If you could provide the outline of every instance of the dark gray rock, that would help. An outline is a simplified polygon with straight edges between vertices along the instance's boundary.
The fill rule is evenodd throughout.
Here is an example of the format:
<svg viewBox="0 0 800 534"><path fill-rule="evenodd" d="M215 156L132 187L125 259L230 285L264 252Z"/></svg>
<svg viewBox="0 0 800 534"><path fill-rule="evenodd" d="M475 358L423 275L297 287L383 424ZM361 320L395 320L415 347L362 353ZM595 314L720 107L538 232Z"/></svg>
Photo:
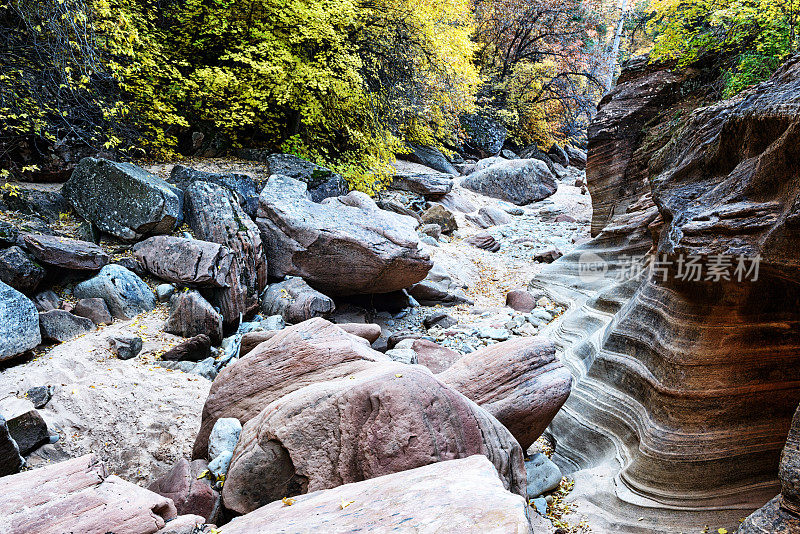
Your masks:
<svg viewBox="0 0 800 534"><path fill-rule="evenodd" d="M559 468L545 455L541 453L535 453L525 464L527 475L527 493L528 499L533 499L558 488L562 478L562 474Z"/></svg>
<svg viewBox="0 0 800 534"><path fill-rule="evenodd" d="M467 139L464 143L464 147L467 152L471 153L483 158L497 155L501 150L507 137L507 130L502 124L491 118L475 114L466 114L461 116L460 121L462 127L468 135Z"/></svg>
<svg viewBox="0 0 800 534"><path fill-rule="evenodd" d="M409 155L403 157L409 160L423 165L440 172L455 176L460 174L449 160L436 148L416 145L411 147L412 151Z"/></svg>
<svg viewBox="0 0 800 534"><path fill-rule="evenodd" d="M445 173L428 174L414 173L396 173L389 188L412 192L430 198L437 198L450 192L453 187L453 176Z"/></svg>
<svg viewBox="0 0 800 534"><path fill-rule="evenodd" d="M17 195L0 195L2 202L5 206L3 209L14 211L23 214L39 217L51 223L59 220L61 214L71 212L71 207L69 203L62 193L57 191L44 191L22 187Z"/></svg>
<svg viewBox="0 0 800 534"><path fill-rule="evenodd" d="M516 160L500 160L495 162L487 168L475 172L463 179L462 186L484 195L508 201L518 205L524 205L547 198L556 192L557 188L556 179L544 163L535 159L520 159Z"/></svg>
<svg viewBox="0 0 800 534"><path fill-rule="evenodd" d="M206 359L211 356L211 340L207 334L199 334L180 343L162 355L161 359L165 361L183 361L198 362Z"/></svg>
<svg viewBox="0 0 800 534"><path fill-rule="evenodd" d="M42 312L60 308L62 304L61 298L52 290L46 290L35 295L36 296L32 299L37 310Z"/></svg>
<svg viewBox="0 0 800 534"><path fill-rule="evenodd" d="M533 259L535 261L543 263L551 263L560 258L563 254L557 247L551 247L541 251L534 254Z"/></svg>
<svg viewBox="0 0 800 534"><path fill-rule="evenodd" d="M164 328L165 332L189 338L201 334L207 334L214 345L220 345L223 335L223 318L203 296L196 290L178 292L172 297L170 305L170 314Z"/></svg>
<svg viewBox="0 0 800 534"><path fill-rule="evenodd" d="M0 246L6 247L14 245L17 243L18 235L18 230L14 226L9 223L4 221L0 221Z"/></svg>
<svg viewBox="0 0 800 534"><path fill-rule="evenodd" d="M108 338L111 349L119 359L124 360L134 359L141 351L143 346L143 340L138 336L117 334Z"/></svg>
<svg viewBox="0 0 800 534"><path fill-rule="evenodd" d="M109 256L97 245L90 242L54 236L28 234L23 237L27 250L38 260L49 265L67 269L97 271L109 262Z"/></svg>
<svg viewBox="0 0 800 534"><path fill-rule="evenodd" d="M54 389L53 386L36 386L29 389L26 393L25 397L32 402L36 409L41 409L51 400Z"/></svg>
<svg viewBox="0 0 800 534"><path fill-rule="evenodd" d="M288 323L293 324L299 323L314 317L328 317L336 308L331 298L310 287L302 278L294 277L288 277L284 281L270 285L263 297L261 310L268 316L279 315Z"/></svg>
<svg viewBox="0 0 800 534"><path fill-rule="evenodd" d="M85 317L79 317L65 310L53 310L39 313L39 322L42 340L51 341L61 343L69 341L89 332L95 330L96 326L92 320Z"/></svg>
<svg viewBox="0 0 800 534"><path fill-rule="evenodd" d="M266 153L256 150L244 150L240 152L241 157L267 163L268 169L268 175L278 175L287 176L303 182L307 184L307 193L310 199L316 202L320 202L325 198L346 195L349 191L349 187L346 181L339 175L326 168L313 163L291 154Z"/></svg>
<svg viewBox="0 0 800 534"><path fill-rule="evenodd" d="M39 316L33 303L23 294L2 282L0 282L0 338L0 361L7 360L36 347L41 341L41 335L39 327Z"/></svg>
<svg viewBox="0 0 800 534"><path fill-rule="evenodd" d="M423 320L423 326L427 329L433 328L435 326L445 329L458 324L458 320L445 312L439 311L426 316Z"/></svg>
<svg viewBox="0 0 800 534"><path fill-rule="evenodd" d="M84 221L84 222L80 224L76 230L76 234L79 239L85 241L97 244L99 244L101 235L100 231L95 224L88 221Z"/></svg>
<svg viewBox="0 0 800 534"><path fill-rule="evenodd" d="M144 277L149 274L142 264L138 260L137 258L130 256L126 256L114 260L112 264L122 267L130 271L136 275L140 277Z"/></svg>
<svg viewBox="0 0 800 534"><path fill-rule="evenodd" d="M183 195L180 190L154 175L132 164L113 162L105 159L83 158L62 190L79 215L95 224L103 231L127 240L135 240L145 235L168 234L181 223L183 210Z"/></svg>
<svg viewBox="0 0 800 534"><path fill-rule="evenodd" d="M171 284L159 284L156 288L157 301L162 302L168 302L176 291L176 287Z"/></svg>
<svg viewBox="0 0 800 534"><path fill-rule="evenodd" d="M22 456L26 456L42 445L48 442L50 435L45 422L39 413L34 409L20 414L12 418L7 419L7 424L9 433L16 443Z"/></svg>
<svg viewBox="0 0 800 534"><path fill-rule="evenodd" d="M560 146L554 143L548 151L547 154L552 160L552 161L561 165L564 167L568 167L570 162L566 151Z"/></svg>
<svg viewBox="0 0 800 534"><path fill-rule="evenodd" d="M76 298L102 298L106 303L113 317L123 319L130 319L141 313L151 311L155 306L156 300L151 288L135 274L122 266L112 264L104 267L98 275L75 286L73 293Z"/></svg>
<svg viewBox="0 0 800 534"><path fill-rule="evenodd" d="M506 159L512 160L515 159L519 159L519 156L512 151L508 149L503 149L500 154L500 156Z"/></svg>
<svg viewBox="0 0 800 534"><path fill-rule="evenodd" d="M574 167L582 170L586 170L587 156L586 152L582 150L571 145L567 145L565 148L565 151L568 157L569 164Z"/></svg>
<svg viewBox="0 0 800 534"><path fill-rule="evenodd" d="M150 274L165 281L200 287L224 287L228 284L233 256L228 248L220 244L206 241L168 236L155 236L138 243L132 249L134 255L140 263Z"/></svg>
<svg viewBox="0 0 800 534"><path fill-rule="evenodd" d="M35 261L19 247L13 246L0 252L0 281L4 282L17 290L27 293L32 293L38 286L46 274L45 269Z"/></svg>
<svg viewBox="0 0 800 534"><path fill-rule="evenodd" d="M251 217L255 217L258 206L258 199L260 188L255 179L249 175L233 173L215 173L200 171L181 165L175 165L171 172L170 181L184 191L194 182L201 181L220 185L236 193L241 207Z"/></svg>
<svg viewBox="0 0 800 534"><path fill-rule="evenodd" d="M88 318L97 325L104 325L111 324L112 320L112 315L105 302L102 298L86 298L78 301L73 308L72 313L78 316Z"/></svg>
<svg viewBox="0 0 800 534"><path fill-rule="evenodd" d="M16 473L20 471L24 465L24 459L21 457L18 446L11 436L9 432L6 420L0 414L0 477Z"/></svg>
<svg viewBox="0 0 800 534"><path fill-rule="evenodd" d="M256 310L260 303L259 297L267 283L267 269L261 235L258 228L239 205L233 193L224 187L206 182L195 182L186 190L187 208L187 222L199 239L222 245L228 249L233 256L224 288L212 291L209 297L214 305L218 306L227 327L232 327L238 323L241 314L246 315Z"/></svg>

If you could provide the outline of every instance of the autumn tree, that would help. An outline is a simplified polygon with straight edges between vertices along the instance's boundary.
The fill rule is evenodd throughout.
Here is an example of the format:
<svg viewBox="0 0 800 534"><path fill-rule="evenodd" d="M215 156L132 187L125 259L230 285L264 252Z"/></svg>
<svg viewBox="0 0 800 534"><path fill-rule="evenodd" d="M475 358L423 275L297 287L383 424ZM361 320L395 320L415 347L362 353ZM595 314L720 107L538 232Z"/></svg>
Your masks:
<svg viewBox="0 0 800 534"><path fill-rule="evenodd" d="M488 81L482 92L483 102L504 120L513 136L521 143L535 142L545 146L575 134L580 125L593 113L594 105L602 89L603 50L600 3L589 0L476 0L477 39L481 47L478 54L479 64Z"/></svg>

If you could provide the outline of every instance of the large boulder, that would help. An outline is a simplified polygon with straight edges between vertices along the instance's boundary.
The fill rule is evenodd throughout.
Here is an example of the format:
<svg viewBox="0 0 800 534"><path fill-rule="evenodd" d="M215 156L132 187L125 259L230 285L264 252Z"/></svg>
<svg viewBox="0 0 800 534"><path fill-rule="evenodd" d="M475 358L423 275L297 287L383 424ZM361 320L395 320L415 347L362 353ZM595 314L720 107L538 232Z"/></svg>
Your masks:
<svg viewBox="0 0 800 534"><path fill-rule="evenodd" d="M469 137L463 142L465 150L482 158L494 156L500 152L505 142L507 135L507 131L504 126L492 118L476 114L466 114L461 116L460 121L462 127Z"/></svg>
<svg viewBox="0 0 800 534"><path fill-rule="evenodd" d="M157 494L172 500L178 513L182 515L186 514L202 516L207 523L215 523L220 510L220 493L213 488L209 479L201 476L208 467L208 463L204 460L195 460L190 462L182 457L173 467L170 471L150 484L147 489Z"/></svg>
<svg viewBox="0 0 800 534"><path fill-rule="evenodd" d="M23 294L2 282L0 282L0 327L0 361L7 360L34 348L41 343L41 338L38 313L33 303Z"/></svg>
<svg viewBox="0 0 800 534"><path fill-rule="evenodd" d="M437 377L486 409L508 428L523 448L527 450L543 432L569 396L572 380L569 370L557 359L554 344L534 338L517 338L512 340L488 346L462 357Z"/></svg>
<svg viewBox="0 0 800 534"><path fill-rule="evenodd" d="M439 532L498 534L548 534L553 530L547 521L532 514L524 499L504 488L495 468L485 456L475 455L470 457L442 462L294 497L291 507L280 501L264 506L221 527L220 534L255 534L265 532L427 532L434 528Z"/></svg>
<svg viewBox="0 0 800 534"><path fill-rule="evenodd" d="M104 465L92 454L0 478L0 492L3 496L4 506L1 519L5 532L17 534L27 533L50 534L74 533L101 534L112 532L122 534L153 534L177 517L176 508L171 500L109 474Z"/></svg>
<svg viewBox="0 0 800 534"><path fill-rule="evenodd" d="M180 284L203 287L223 287L228 283L233 256L228 248L217 243L192 239L164 236L155 236L135 244L132 250L135 257L147 272L160 279Z"/></svg>
<svg viewBox="0 0 800 534"><path fill-rule="evenodd" d="M373 363L364 370L344 378L317 383L295 391L266 406L257 417L245 424L231 463L223 490L223 501L226 507L244 514L277 499L407 470L436 462L483 454L496 466L505 489L524 496L525 480L522 450L507 430L485 411L456 391L442 384L424 367L393 363Z"/></svg>
<svg viewBox="0 0 800 534"><path fill-rule="evenodd" d="M156 306L156 299L154 293L144 281L135 274L122 266L113 264L104 266L96 276L75 286L73 292L74 296L80 299L87 298L102 298L105 302L113 316L122 319L130 319L143 312L151 311Z"/></svg>
<svg viewBox="0 0 800 534"><path fill-rule="evenodd" d="M280 175L289 177L306 183L308 197L315 202L320 202L326 198L346 195L349 191L349 186L343 178L329 169L310 162L292 154L268 153L258 150L244 150L239 153L247 159L253 159L267 164L267 175Z"/></svg>
<svg viewBox="0 0 800 534"><path fill-rule="evenodd" d="M374 343L381 335L382 331L380 325L372 323L336 323L335 326L346 332L364 340L369 344ZM240 356L243 357L248 354L261 343L269 340L277 334L281 329L276 330L271 330L255 331L246 333L242 336L241 345Z"/></svg>
<svg viewBox="0 0 800 534"><path fill-rule="evenodd" d="M216 421L223 417L236 417L244 424L259 413L264 407L286 394L311 384L349 375L364 369L374 362L389 361L388 357L372 349L363 339L350 334L323 318L315 318L277 332L235 363L224 368L213 383L202 412L202 422L193 450L193 458L205 458L208 447L208 437Z"/></svg>
<svg viewBox="0 0 800 534"><path fill-rule="evenodd" d="M175 165L172 169L169 180L184 191L194 182L199 181L213 183L224 187L236 193L239 203L245 212L251 217L255 216L258 205L258 199L260 188L253 177L245 174L231 173L215 173L202 171L181 165Z"/></svg>
<svg viewBox="0 0 800 534"><path fill-rule="evenodd" d="M268 316L281 315L285 322L292 324L296 324L315 317L328 317L336 308L331 298L311 288L303 279L295 277L289 277L284 281L270 285L262 298L262 311Z"/></svg>
<svg viewBox="0 0 800 534"><path fill-rule="evenodd" d="M69 180L63 187L63 192L80 216L96 225L101 230L126 240L135 240L150 234L168 234L181 223L183 211L183 196L180 190L154 175L132 164L113 162L105 159L85 158L77 166Z"/></svg>
<svg viewBox="0 0 800 534"><path fill-rule="evenodd" d="M214 345L218 345L222 342L223 330L223 318L204 297L196 290L177 292L172 296L170 304L170 315L164 327L165 332L188 338L201 334L207 334Z"/></svg>
<svg viewBox="0 0 800 534"><path fill-rule="evenodd" d="M308 200L305 195L305 184L296 180L280 176L271 176L262 192L257 222L267 246L269 273L273 277L298 276L306 280L311 286L327 295L386 293L404 288L423 279L431 267L430 257L419 246L414 219L382 210L364 193L352 192L345 196L327 199L320 204Z"/></svg>
<svg viewBox="0 0 800 534"><path fill-rule="evenodd" d="M484 195L508 201L518 205L524 205L547 198L556 192L558 186L555 178L545 164L539 160L533 159L525 159L511 160L499 159L487 168L475 172L464 178L461 185L467 188Z"/></svg>
<svg viewBox="0 0 800 534"><path fill-rule="evenodd" d="M241 314L247 315L258 308L260 294L267 285L267 270L261 236L257 227L240 206L233 192L219 185L199 181L191 184L186 190L187 206L187 222L198 238L225 246L233 255L226 286L214 292L212 302L220 308L226 327L237 323Z"/></svg>
<svg viewBox="0 0 800 534"><path fill-rule="evenodd" d="M427 198L439 198L452 190L454 183L452 175L445 173L424 173L398 172L393 178L389 188L412 192L423 196Z"/></svg>
<svg viewBox="0 0 800 534"><path fill-rule="evenodd" d="M24 238L26 248L38 260L46 264L67 269L97 271L109 262L109 256L103 249L94 243L55 236L26 234Z"/></svg>
<svg viewBox="0 0 800 534"><path fill-rule="evenodd" d="M35 291L47 273L44 268L35 261L18 246L13 246L0 251L0 281L18 290L29 294Z"/></svg>
<svg viewBox="0 0 800 534"><path fill-rule="evenodd" d="M458 176L460 174L448 159L443 155L441 151L434 147L415 145L411 147L412 152L406 156L402 156L409 160L420 164L440 172L454 176Z"/></svg>

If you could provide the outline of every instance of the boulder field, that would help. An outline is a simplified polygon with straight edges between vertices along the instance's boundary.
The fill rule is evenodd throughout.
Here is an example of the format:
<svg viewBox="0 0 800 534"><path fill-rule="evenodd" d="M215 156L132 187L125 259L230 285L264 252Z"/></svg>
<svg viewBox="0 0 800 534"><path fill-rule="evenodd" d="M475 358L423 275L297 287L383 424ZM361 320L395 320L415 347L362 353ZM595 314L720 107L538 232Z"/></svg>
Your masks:
<svg viewBox="0 0 800 534"><path fill-rule="evenodd" d="M0 523L6 532L189 533L396 531L559 533L591 528L593 532L799 532L800 506L798 319L798 153L800 145L800 58L788 59L772 78L722 102L713 93L716 71L703 63L682 71L636 59L628 63L588 128L588 152L574 146L514 147L501 126L481 116L465 116L462 152L413 146L392 180L374 198L350 188L342 176L292 155L242 149L239 160L141 166L85 157L62 188L25 188L2 203L0 254L0 488L6 500Z"/></svg>

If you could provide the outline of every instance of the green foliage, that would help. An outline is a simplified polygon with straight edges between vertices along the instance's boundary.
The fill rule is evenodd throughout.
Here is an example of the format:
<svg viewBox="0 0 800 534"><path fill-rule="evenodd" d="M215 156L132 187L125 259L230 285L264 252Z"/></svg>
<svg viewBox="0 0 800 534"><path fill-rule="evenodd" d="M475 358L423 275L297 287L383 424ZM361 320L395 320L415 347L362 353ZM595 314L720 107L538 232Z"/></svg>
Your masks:
<svg viewBox="0 0 800 534"><path fill-rule="evenodd" d="M651 27L656 33L652 60L675 60L679 67L687 66L709 52L727 55L735 58L726 74L725 97L733 96L742 90L769 77L786 57L797 50L797 27L800 20L800 0L655 0L653 4L656 16L651 21Z"/></svg>

